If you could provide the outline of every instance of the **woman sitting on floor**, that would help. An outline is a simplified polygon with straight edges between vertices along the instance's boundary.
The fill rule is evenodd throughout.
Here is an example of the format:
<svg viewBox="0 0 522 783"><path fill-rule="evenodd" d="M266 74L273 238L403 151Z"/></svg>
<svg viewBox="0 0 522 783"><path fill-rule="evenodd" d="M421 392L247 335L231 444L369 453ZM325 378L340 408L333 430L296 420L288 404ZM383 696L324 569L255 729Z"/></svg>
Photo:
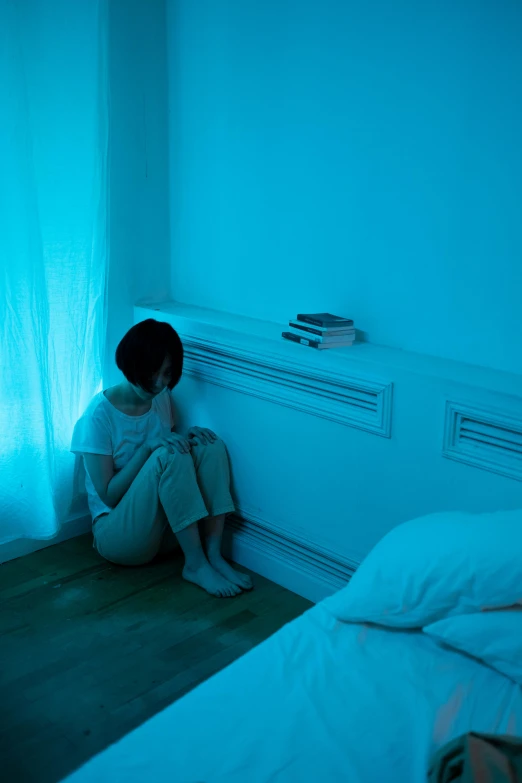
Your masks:
<svg viewBox="0 0 522 783"><path fill-rule="evenodd" d="M166 323L148 319L132 327L122 339L116 350L116 363L126 380L97 394L75 426L71 450L83 456L86 470L86 484L96 549L106 560L123 565L138 565L148 563L159 553L174 549L176 537L185 556L183 577L218 597L234 596L252 587L250 578L234 570L221 556L221 544L226 514L235 510L229 489L230 477L228 458L224 443L209 428L191 427L186 438L174 432L174 420L171 392L181 378L183 366L183 347L177 332Z"/></svg>

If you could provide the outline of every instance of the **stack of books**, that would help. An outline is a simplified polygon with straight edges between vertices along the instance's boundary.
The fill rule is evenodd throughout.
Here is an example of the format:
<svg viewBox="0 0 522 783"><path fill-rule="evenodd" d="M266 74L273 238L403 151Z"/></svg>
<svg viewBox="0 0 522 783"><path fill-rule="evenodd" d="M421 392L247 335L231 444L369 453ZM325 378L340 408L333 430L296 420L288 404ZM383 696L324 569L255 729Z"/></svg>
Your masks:
<svg viewBox="0 0 522 783"><path fill-rule="evenodd" d="M355 332L353 320L326 313L315 313L313 314L298 314L296 319L289 321L290 331L283 331L282 338L320 350L342 346L351 346L355 340Z"/></svg>

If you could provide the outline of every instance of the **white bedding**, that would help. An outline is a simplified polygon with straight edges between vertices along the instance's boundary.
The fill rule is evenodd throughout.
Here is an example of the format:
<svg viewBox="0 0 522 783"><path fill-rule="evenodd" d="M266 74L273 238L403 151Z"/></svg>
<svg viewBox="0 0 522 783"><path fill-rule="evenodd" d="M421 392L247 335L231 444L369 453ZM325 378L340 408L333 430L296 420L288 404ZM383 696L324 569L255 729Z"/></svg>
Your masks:
<svg viewBox="0 0 522 783"><path fill-rule="evenodd" d="M363 783L425 783L429 760L434 752L451 739L469 731L522 735L522 688L477 661L439 646L434 640L418 631L395 631L338 622L321 603L255 649L108 749L67 779L67 783L109 783L146 781L165 783L304 783L308 781Z"/></svg>

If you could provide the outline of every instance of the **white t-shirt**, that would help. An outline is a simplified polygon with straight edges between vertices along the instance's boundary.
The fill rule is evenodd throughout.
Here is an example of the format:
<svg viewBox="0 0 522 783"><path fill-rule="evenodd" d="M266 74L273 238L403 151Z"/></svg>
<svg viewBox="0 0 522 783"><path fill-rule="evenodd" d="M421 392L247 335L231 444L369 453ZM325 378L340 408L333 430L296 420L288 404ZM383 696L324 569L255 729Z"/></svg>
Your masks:
<svg viewBox="0 0 522 783"><path fill-rule="evenodd" d="M118 410L108 401L103 392L97 394L75 426L72 437L71 450L75 454L93 453L105 455L112 455L116 472L120 471L132 457L139 447L145 443L169 433L174 425L173 412L169 391L167 387L158 395L152 399L151 408L147 413L139 416L130 416ZM89 507L93 520L102 513L108 513L111 509L104 504L97 493L86 469L86 485Z"/></svg>

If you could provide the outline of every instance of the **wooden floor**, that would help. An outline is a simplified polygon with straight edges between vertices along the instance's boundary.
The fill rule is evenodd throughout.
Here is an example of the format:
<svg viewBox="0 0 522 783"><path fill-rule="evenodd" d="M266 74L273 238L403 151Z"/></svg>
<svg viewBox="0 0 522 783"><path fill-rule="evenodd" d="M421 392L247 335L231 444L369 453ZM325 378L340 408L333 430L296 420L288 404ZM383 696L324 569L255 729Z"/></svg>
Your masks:
<svg viewBox="0 0 522 783"><path fill-rule="evenodd" d="M252 648L310 606L309 602L256 575L254 592L232 599L216 599L180 579L181 559L172 559L141 568L125 569L108 564L93 550L91 536L82 536L0 566L0 778L7 783L54 783L132 729Z"/></svg>

